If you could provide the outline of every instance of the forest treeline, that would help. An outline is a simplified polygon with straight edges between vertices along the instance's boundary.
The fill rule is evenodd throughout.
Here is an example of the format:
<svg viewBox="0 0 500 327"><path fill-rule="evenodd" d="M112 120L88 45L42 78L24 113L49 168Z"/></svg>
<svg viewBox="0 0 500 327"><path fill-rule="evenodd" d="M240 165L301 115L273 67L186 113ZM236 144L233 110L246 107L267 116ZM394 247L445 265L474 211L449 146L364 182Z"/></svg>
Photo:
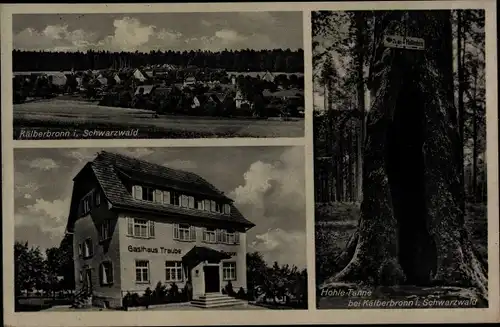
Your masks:
<svg viewBox="0 0 500 327"><path fill-rule="evenodd" d="M365 134L364 120L368 106L365 95L369 91L371 60L373 55L374 29L374 12L370 11L343 12L317 11L312 13L314 87L316 92L325 95L323 103L314 103L315 109L321 107L325 110L315 110L314 123L316 202L345 201L358 201L361 196L363 145ZM469 202L486 201L486 164L485 160L486 144L485 69L485 11L479 10L456 10L451 12L451 21L453 41L455 106L458 126L461 142L464 173L461 177ZM347 26L339 30L338 26Z"/></svg>
<svg viewBox="0 0 500 327"><path fill-rule="evenodd" d="M193 66L241 72L248 71L262 71L296 73L303 73L304 67L304 58L302 49L292 51L288 49L260 50L259 51L247 49L238 51L226 50L217 52L203 51L152 51L148 53L134 52L114 52L100 51L74 52L26 51L13 50L13 71L19 72L24 71L68 71L72 69L77 71L106 69L112 67L117 68L125 66L136 68L147 65L168 64L182 66Z"/></svg>

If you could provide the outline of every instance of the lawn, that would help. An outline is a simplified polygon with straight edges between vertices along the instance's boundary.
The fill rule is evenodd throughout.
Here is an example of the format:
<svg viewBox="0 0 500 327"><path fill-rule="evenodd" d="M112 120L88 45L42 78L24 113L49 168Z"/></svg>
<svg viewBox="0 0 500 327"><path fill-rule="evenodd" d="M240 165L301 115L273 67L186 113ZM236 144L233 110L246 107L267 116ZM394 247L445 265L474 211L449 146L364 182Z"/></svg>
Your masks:
<svg viewBox="0 0 500 327"><path fill-rule="evenodd" d="M344 267L336 266L335 259L345 248L350 236L356 231L360 212L360 204L352 203L334 203L330 204L317 204L315 210L316 229L315 233L316 239L315 243L316 249L316 283L319 285ZM445 299L470 299L474 295L474 290L458 288L426 288L410 286L401 286L392 288L364 289L372 294L357 299L379 299L388 298L408 301L414 300L421 304L426 300L434 298ZM467 204L466 227L473 242L482 258L487 262L487 221L486 206ZM321 291L317 289L318 303L318 308L344 308L349 307L349 300L355 300L350 296L321 296ZM338 289L360 289L359 285L338 284L333 288ZM476 306L483 307L486 303L479 301ZM451 303L450 308L457 304ZM447 307L445 302L441 307Z"/></svg>
<svg viewBox="0 0 500 327"><path fill-rule="evenodd" d="M63 138L81 138L85 130L95 130L112 131L137 129L138 133L133 138L191 138L226 137L302 137L304 133L304 119L289 121L264 120L237 118L196 117L176 116L163 116L155 117L153 111L135 109L99 106L95 103L71 100L53 99L14 105L14 139L30 139L22 136L21 131L33 131L70 132L71 136Z"/></svg>
<svg viewBox="0 0 500 327"><path fill-rule="evenodd" d="M58 298L54 299L51 297L19 297L16 299L15 308L15 312L38 311L45 310L49 309L54 306L65 305L70 305L72 302L72 300L68 298Z"/></svg>

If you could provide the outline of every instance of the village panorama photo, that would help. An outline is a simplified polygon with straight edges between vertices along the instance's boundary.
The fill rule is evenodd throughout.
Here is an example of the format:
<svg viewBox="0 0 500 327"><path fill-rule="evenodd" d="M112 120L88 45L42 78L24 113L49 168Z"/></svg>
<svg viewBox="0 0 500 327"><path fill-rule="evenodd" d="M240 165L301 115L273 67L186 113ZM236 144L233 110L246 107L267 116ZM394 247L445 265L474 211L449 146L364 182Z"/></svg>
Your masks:
<svg viewBox="0 0 500 327"><path fill-rule="evenodd" d="M306 231L303 147L254 147L119 148L43 149L30 148L14 150L15 162L15 194L14 295L16 312L37 311L46 312L140 310L266 310L307 309Z"/></svg>
<svg viewBox="0 0 500 327"><path fill-rule="evenodd" d="M14 139L24 140L47 139L178 138L235 137L304 137L304 69L302 12L208 12L204 13L49 14L16 14L12 16L13 26L13 97Z"/></svg>

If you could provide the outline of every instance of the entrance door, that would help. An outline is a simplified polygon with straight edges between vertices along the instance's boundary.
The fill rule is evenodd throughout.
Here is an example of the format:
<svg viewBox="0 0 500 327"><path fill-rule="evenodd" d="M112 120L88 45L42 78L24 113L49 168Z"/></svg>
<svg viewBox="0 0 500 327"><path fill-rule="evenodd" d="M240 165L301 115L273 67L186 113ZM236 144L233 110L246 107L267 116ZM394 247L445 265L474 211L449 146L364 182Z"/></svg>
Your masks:
<svg viewBox="0 0 500 327"><path fill-rule="evenodd" d="M84 285L83 285L85 289L92 290L92 281L91 268L88 268L84 270L84 274L83 279Z"/></svg>
<svg viewBox="0 0 500 327"><path fill-rule="evenodd" d="M205 292L207 293L216 292L220 292L220 283L219 270L219 266L206 266L205 265L204 270Z"/></svg>

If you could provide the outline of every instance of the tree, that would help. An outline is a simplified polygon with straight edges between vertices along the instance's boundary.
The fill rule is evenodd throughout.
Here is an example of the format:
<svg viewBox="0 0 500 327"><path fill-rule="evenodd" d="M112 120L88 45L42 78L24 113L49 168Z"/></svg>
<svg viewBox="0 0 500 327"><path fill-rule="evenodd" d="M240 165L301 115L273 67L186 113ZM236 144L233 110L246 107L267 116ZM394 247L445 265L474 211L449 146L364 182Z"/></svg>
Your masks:
<svg viewBox="0 0 500 327"><path fill-rule="evenodd" d="M16 296L22 295L23 291L29 292L36 288L37 289L41 289L44 284L44 261L40 249L36 247L29 247L28 242L22 243L16 241L14 245L15 287L15 292Z"/></svg>
<svg viewBox="0 0 500 327"><path fill-rule="evenodd" d="M338 263L345 268L329 279L327 283L342 281L363 282L377 285L406 283L417 285L439 284L443 285L474 286L483 297L487 298L487 273L485 266L470 241L465 228L462 206L465 200L460 175L462 168L458 120L454 106L453 81L451 23L450 11L435 10L431 11L405 11L375 12L374 47L368 84L375 99L367 116L363 174L363 198L358 229L348 242L346 250L339 256ZM425 38L425 51L415 51L386 48L383 41L385 35L401 35L406 31L412 36Z"/></svg>

